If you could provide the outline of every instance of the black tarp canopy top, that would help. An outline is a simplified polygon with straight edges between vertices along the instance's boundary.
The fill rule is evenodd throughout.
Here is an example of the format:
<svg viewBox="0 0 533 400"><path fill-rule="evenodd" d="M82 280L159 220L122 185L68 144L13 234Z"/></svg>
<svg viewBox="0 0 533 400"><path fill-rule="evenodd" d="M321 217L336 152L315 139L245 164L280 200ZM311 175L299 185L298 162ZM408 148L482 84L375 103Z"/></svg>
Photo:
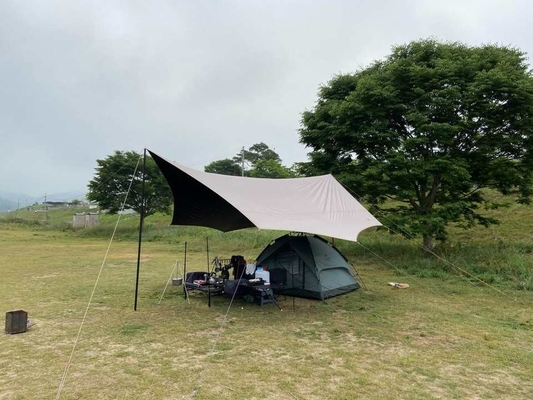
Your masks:
<svg viewBox="0 0 533 400"><path fill-rule="evenodd" d="M171 224L178 225L204 226L220 230L225 232L250 227L311 233L353 241L357 241L358 233L369 227L382 225L331 175L286 179L272 179L229 176L202 172L171 162L150 151L151 155L168 182L174 197L174 211Z"/></svg>

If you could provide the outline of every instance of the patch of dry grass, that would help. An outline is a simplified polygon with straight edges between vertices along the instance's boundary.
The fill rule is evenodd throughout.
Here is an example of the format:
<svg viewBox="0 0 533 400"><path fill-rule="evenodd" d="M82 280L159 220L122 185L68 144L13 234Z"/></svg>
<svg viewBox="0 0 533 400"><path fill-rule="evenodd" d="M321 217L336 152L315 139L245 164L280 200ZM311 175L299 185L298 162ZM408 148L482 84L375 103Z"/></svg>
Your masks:
<svg viewBox="0 0 533 400"><path fill-rule="evenodd" d="M210 309L201 293L192 297L189 304L183 298L181 288L170 286L162 302L158 301L174 263L182 259L181 246L156 241L143 244L139 311L132 311L136 260L136 242L113 243L79 341L61 398L69 399L189 399L200 382L196 399L437 399L529 399L533 390L533 293L526 291L509 292L517 301L465 282L426 278L399 277L390 271L368 262L357 266L368 288L322 302L301 299L281 301L282 313L272 304L261 307L238 300L229 311L224 329L220 327L230 300L216 296ZM26 334L0 336L0 400L55 398L65 364L68 359L107 246L106 240L74 237L70 233L0 226L0 310L25 309L35 324ZM188 262L188 270L205 270L207 260L202 248L192 248ZM399 290L389 287L386 282L399 279L410 283L410 289ZM220 340L211 355L213 344L220 334Z"/></svg>

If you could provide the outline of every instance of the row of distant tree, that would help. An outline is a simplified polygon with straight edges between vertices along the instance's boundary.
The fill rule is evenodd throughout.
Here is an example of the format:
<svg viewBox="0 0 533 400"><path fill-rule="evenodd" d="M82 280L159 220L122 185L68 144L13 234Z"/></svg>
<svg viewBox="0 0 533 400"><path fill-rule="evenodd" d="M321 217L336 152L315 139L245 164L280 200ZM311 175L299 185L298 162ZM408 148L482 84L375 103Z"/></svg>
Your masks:
<svg viewBox="0 0 533 400"><path fill-rule="evenodd" d="M498 222L484 215L484 210L496 206L482 189L493 188L523 203L529 203L533 192L533 77L526 60L526 54L515 48L493 45L472 47L459 43L443 43L433 40L422 40L395 47L389 56L353 73L337 75L320 88L318 99L314 108L303 113L300 141L312 150L308 161L291 168L283 166L279 155L262 142L244 151L245 166L243 172L242 155L211 162L204 170L221 174L273 178L283 178L331 173L355 194L390 224L408 236L422 236L425 247L433 249L435 239L446 240L448 225L455 223L467 228L479 223L486 226ZM127 206L137 210L140 203L140 172L132 178L132 170L140 155L130 152L116 153L104 160L99 160L95 178L89 184L89 199L114 212L118 210L129 184L133 181L133 195ZM147 168L148 180L147 215L157 211L169 212L171 204L170 193L154 162L150 161Z"/></svg>
<svg viewBox="0 0 533 400"><path fill-rule="evenodd" d="M228 158L214 161L207 165L204 170L208 172L227 175L256 177L257 178L289 178L298 176L298 171L296 166L289 168L283 165L279 155L266 144L262 142L253 145L248 150L244 150L231 159Z"/></svg>
<svg viewBox="0 0 533 400"><path fill-rule="evenodd" d="M101 160L97 160L97 164L95 176L89 183L88 199L95 202L112 214L117 213L124 207L140 212L142 192L142 155L134 151L115 151L115 153ZM205 172L228 175L262 178L288 178L297 176L296 168L289 168L284 166L278 154L264 143L258 143L238 154L232 159L223 159L212 162L205 167ZM147 156L145 168L145 194L144 215L148 216L157 212L170 213L172 204L172 195L166 181L152 158Z"/></svg>

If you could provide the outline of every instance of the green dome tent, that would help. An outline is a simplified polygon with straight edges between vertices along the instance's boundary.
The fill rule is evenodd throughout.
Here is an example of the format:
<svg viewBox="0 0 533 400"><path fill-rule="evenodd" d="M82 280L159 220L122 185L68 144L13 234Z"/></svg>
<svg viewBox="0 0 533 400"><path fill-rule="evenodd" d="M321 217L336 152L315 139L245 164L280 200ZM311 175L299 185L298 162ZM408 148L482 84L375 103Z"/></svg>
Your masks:
<svg viewBox="0 0 533 400"><path fill-rule="evenodd" d="M351 268L346 259L338 249L330 244L324 239L316 235L299 235L289 234L274 240L264 249L257 259L257 264L270 272L270 279L272 283L283 283L283 293L292 296L320 299L324 299L346 293L360 288L351 272Z"/></svg>

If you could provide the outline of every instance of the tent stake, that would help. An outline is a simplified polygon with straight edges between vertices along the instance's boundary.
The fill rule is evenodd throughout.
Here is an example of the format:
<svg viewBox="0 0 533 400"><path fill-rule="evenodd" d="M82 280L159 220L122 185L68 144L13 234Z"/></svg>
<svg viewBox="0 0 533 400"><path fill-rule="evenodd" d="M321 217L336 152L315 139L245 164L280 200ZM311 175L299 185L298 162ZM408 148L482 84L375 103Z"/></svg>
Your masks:
<svg viewBox="0 0 533 400"><path fill-rule="evenodd" d="M358 272L353 265L353 264L350 263L351 266L355 273L359 278L365 290L368 291L368 289L363 280L361 275Z"/></svg>
<svg viewBox="0 0 533 400"><path fill-rule="evenodd" d="M140 266L141 250L142 236L144 217L145 192L145 182L146 160L146 147L144 150L143 158L142 181L142 190L141 201L140 218L139 231L138 250L138 254L136 276L135 290L134 311L138 310L137 309L138 299L138 290L139 282Z"/></svg>

